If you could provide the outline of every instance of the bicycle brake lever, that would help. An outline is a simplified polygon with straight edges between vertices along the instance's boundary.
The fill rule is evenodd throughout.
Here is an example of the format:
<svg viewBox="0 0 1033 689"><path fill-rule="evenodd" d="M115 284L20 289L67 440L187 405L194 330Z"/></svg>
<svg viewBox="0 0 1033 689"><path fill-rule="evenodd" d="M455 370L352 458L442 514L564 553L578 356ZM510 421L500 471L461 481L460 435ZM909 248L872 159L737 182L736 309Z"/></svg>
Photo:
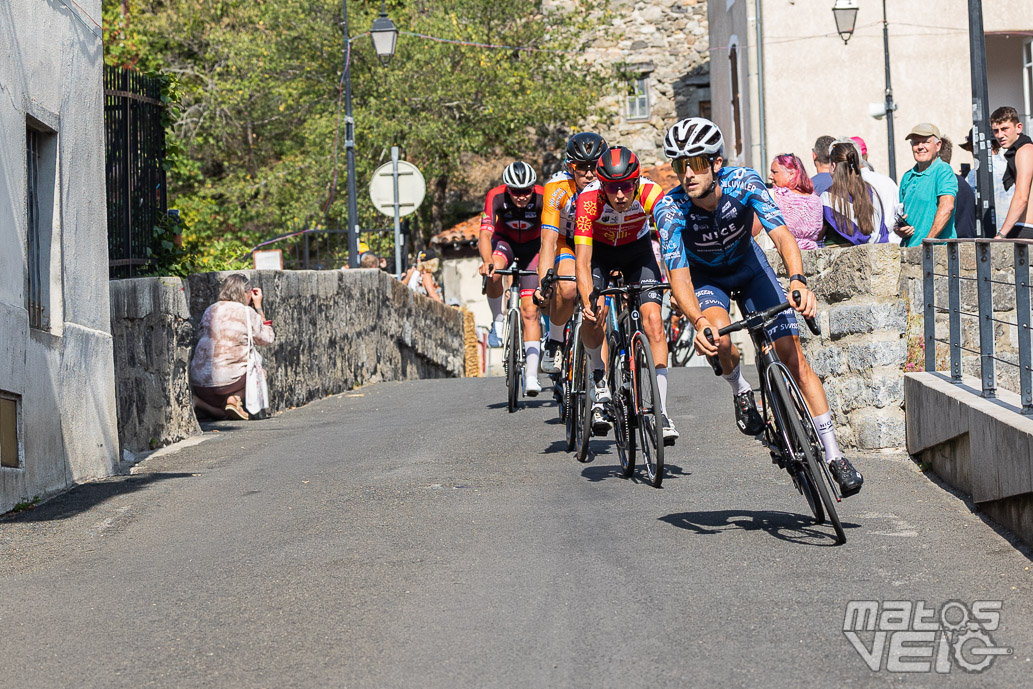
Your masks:
<svg viewBox="0 0 1033 689"><path fill-rule="evenodd" d="M805 317L804 320L809 329L814 335L819 336L821 335L821 330L820 326L814 317ZM794 302L801 304L801 296L799 290L794 290L792 294Z"/></svg>
<svg viewBox="0 0 1033 689"><path fill-rule="evenodd" d="M706 355L706 359L713 369L716 375L722 375L722 367L719 358L715 356ZM715 342L711 328L708 327L704 329L703 333L707 340L713 345Z"/></svg>

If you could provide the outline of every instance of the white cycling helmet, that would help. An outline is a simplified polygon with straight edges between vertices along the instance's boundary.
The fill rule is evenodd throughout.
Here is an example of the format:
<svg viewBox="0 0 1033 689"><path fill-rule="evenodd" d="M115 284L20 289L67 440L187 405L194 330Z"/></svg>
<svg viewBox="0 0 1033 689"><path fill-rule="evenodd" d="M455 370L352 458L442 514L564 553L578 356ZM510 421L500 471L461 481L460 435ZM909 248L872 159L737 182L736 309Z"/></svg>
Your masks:
<svg viewBox="0 0 1033 689"><path fill-rule="evenodd" d="M673 159L700 155L711 156L723 156L723 138L720 130L715 123L707 119L699 117L692 117L681 120L670 128L664 138L664 150L667 157Z"/></svg>
<svg viewBox="0 0 1033 689"><path fill-rule="evenodd" d="M503 181L507 186L519 189L525 189L533 187L535 185L537 178L535 171L529 164L521 161L516 161L507 166L502 174Z"/></svg>

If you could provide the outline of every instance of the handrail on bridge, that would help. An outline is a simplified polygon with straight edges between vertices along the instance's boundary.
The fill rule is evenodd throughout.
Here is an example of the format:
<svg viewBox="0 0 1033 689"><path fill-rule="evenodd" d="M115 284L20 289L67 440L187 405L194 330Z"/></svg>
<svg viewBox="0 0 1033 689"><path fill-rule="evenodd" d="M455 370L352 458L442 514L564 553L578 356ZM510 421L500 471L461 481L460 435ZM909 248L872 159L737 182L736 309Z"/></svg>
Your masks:
<svg viewBox="0 0 1033 689"><path fill-rule="evenodd" d="M1013 367L1016 363L996 356L995 326L999 324L1015 327L1017 331L1020 389L1023 414L1033 415L1033 351L1031 347L1031 300L1029 254L1033 240L1019 239L923 239L923 270L925 370L936 371L936 342L949 346L951 379L955 383L962 382L962 351L979 355L983 398L997 398L997 361ZM1012 243L1014 252L1014 279L1010 282L992 279L992 244ZM993 284L1013 285L1015 292L1016 322L994 318L993 301ZM978 319L980 349L976 351L962 344L961 316ZM976 281L978 313L962 312L961 305L961 280ZM976 278L961 275L959 250L963 244L974 244L976 255ZM948 308L938 307L935 303L935 277L947 278ZM947 274L935 272L934 249L935 245L946 245ZM936 313L948 313L949 339L936 339Z"/></svg>

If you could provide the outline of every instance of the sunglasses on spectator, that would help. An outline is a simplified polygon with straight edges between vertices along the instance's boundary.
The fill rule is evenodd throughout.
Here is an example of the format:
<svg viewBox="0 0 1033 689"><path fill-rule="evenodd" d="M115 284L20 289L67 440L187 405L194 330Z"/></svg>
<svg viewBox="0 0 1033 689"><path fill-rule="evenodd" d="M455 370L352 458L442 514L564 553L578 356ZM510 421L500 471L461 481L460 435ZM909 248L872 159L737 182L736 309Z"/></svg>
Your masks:
<svg viewBox="0 0 1033 689"><path fill-rule="evenodd" d="M593 172L596 167L596 163L582 162L577 162L575 163L571 163L571 167L575 170L581 172Z"/></svg>
<svg viewBox="0 0 1033 689"><path fill-rule="evenodd" d="M627 181L619 182L610 182L603 185L604 191L611 196L621 191L624 195L629 195L635 187L636 182L632 179Z"/></svg>
<svg viewBox="0 0 1033 689"><path fill-rule="evenodd" d="M526 197L531 195L534 191L533 187L524 188L506 187L510 195L516 197Z"/></svg>
<svg viewBox="0 0 1033 689"><path fill-rule="evenodd" d="M678 176L686 173L686 169L690 169L696 174L705 173L711 169L711 159L707 156L698 155L685 158L678 158L672 161L672 167Z"/></svg>

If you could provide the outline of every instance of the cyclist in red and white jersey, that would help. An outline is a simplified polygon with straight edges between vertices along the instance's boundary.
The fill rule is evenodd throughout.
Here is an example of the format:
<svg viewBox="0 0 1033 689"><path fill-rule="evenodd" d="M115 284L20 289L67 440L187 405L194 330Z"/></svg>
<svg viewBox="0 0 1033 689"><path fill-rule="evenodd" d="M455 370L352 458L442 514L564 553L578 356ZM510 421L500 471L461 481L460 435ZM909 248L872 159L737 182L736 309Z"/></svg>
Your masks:
<svg viewBox="0 0 1033 689"><path fill-rule="evenodd" d="M587 186L577 199L575 229L576 276L583 309L582 338L587 351L593 380L588 394L593 403L593 425L598 433L608 429L602 418L601 405L611 399L605 375L605 366L601 352L607 308L602 297L592 304L589 297L594 289L605 290L610 273L615 270L622 272L626 283L655 284L662 282L662 273L653 252L651 237L656 233L651 227L653 208L663 197L661 186L640 176L640 164L634 153L625 147L616 146L603 151L596 168L597 181ZM649 341L656 366L657 381L663 419L664 444L673 444L679 434L669 417L666 403L668 384L667 368L668 346L664 336L661 315L661 294L658 289L641 294L642 327Z"/></svg>
<svg viewBox="0 0 1033 689"><path fill-rule="evenodd" d="M492 330L489 334L489 346L501 347L501 335L504 321L503 306L503 276L494 274L496 268L504 269L514 262L523 270L533 271L537 269L541 230L541 216L543 205L543 188L536 184L537 177L533 168L525 162L517 161L504 168L503 184L489 191L481 221L478 248L483 262L478 272L483 276L489 276L486 293L493 318ZM519 278L526 364L524 375L526 396L533 397L542 391L538 376L540 353L540 333L539 310L532 300L532 296L539 283L534 275Z"/></svg>

